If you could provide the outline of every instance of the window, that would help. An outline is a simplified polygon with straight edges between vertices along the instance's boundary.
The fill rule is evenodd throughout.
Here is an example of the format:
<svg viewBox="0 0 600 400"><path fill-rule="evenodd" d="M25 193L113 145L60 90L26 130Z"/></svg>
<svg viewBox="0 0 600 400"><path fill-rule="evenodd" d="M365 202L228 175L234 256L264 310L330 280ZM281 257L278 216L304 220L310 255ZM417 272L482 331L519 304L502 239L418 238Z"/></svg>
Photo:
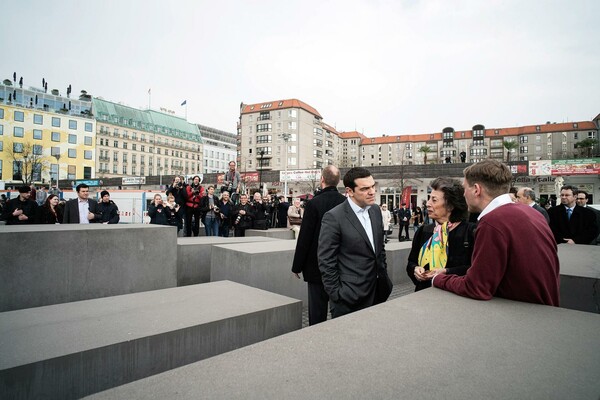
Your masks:
<svg viewBox="0 0 600 400"><path fill-rule="evenodd" d="M258 137L257 135L256 142L257 144L264 143L270 143L272 140L272 136L270 135L259 135Z"/></svg>
<svg viewBox="0 0 600 400"><path fill-rule="evenodd" d="M58 132L52 132L51 135L51 140L55 142L60 142L60 133Z"/></svg>
<svg viewBox="0 0 600 400"><path fill-rule="evenodd" d="M14 137L23 137L24 135L24 129L21 127L14 127Z"/></svg>
<svg viewBox="0 0 600 400"><path fill-rule="evenodd" d="M593 131L589 131L588 134L588 138L590 139L594 139L595 137L595 133Z"/></svg>
<svg viewBox="0 0 600 400"><path fill-rule="evenodd" d="M16 153L22 153L23 151L23 143L13 143L13 152Z"/></svg>
<svg viewBox="0 0 600 400"><path fill-rule="evenodd" d="M118 168L116 164L113 164L113 173L116 174L118 173Z"/></svg>
<svg viewBox="0 0 600 400"><path fill-rule="evenodd" d="M14 121L24 122L24 113L21 111L14 111Z"/></svg>
<svg viewBox="0 0 600 400"><path fill-rule="evenodd" d="M294 145L289 145L288 148L288 153L296 153L296 146Z"/></svg>
<svg viewBox="0 0 600 400"><path fill-rule="evenodd" d="M123 165L122 169L122 173L125 174L127 174L127 166L125 165Z"/></svg>
<svg viewBox="0 0 600 400"><path fill-rule="evenodd" d="M118 148L118 142L116 139L113 143L113 146L116 148Z"/></svg>
<svg viewBox="0 0 600 400"><path fill-rule="evenodd" d="M483 146L484 144L484 139L474 139L473 142L473 146Z"/></svg>
<svg viewBox="0 0 600 400"><path fill-rule="evenodd" d="M92 123L88 122L86 122L84 128L86 132L92 132Z"/></svg>
<svg viewBox="0 0 600 400"><path fill-rule="evenodd" d="M257 119L258 120L269 120L271 119L270 112L266 111L267 112L262 111L264 112L260 112L260 114Z"/></svg>
<svg viewBox="0 0 600 400"><path fill-rule="evenodd" d="M39 124L39 125L43 124L43 116L39 114L34 114L33 120L34 124Z"/></svg>
<svg viewBox="0 0 600 400"><path fill-rule="evenodd" d="M41 140L42 138L42 130L33 129L33 139Z"/></svg>
<svg viewBox="0 0 600 400"><path fill-rule="evenodd" d="M313 141L313 145L315 146L322 147L323 145L323 141L320 139L314 139Z"/></svg>
<svg viewBox="0 0 600 400"><path fill-rule="evenodd" d="M453 139L453 136L454 132L444 132L443 135L443 139L449 140L447 139Z"/></svg>
<svg viewBox="0 0 600 400"><path fill-rule="evenodd" d="M257 147L256 152L257 152L256 154L258 155L262 152L260 151L264 152L264 155L270 155L272 151L271 147Z"/></svg>
<svg viewBox="0 0 600 400"><path fill-rule="evenodd" d="M67 176L68 179L76 179L76 166L74 165L68 165Z"/></svg>
<svg viewBox="0 0 600 400"><path fill-rule="evenodd" d="M0 141L0 152L3 151L3 143L4 142Z"/></svg>
<svg viewBox="0 0 600 400"><path fill-rule="evenodd" d="M4 119L4 109L2 108L0 108L0 119Z"/></svg>
<svg viewBox="0 0 600 400"><path fill-rule="evenodd" d="M288 110L288 117L291 118L297 118L297 110L295 109L290 109L292 110Z"/></svg>
<svg viewBox="0 0 600 400"><path fill-rule="evenodd" d="M470 149L470 155L473 156L483 156L487 155L487 149Z"/></svg>
<svg viewBox="0 0 600 400"><path fill-rule="evenodd" d="M137 150L137 146L134 142L132 145L132 150L135 150L133 151Z"/></svg>
<svg viewBox="0 0 600 400"><path fill-rule="evenodd" d="M33 154L36 155L42 155L43 150L42 145L33 145L32 150Z"/></svg>
<svg viewBox="0 0 600 400"><path fill-rule="evenodd" d="M291 121L293 122L288 122L288 129L291 130L296 130L297 128L297 122L295 121Z"/></svg>
<svg viewBox="0 0 600 400"><path fill-rule="evenodd" d="M68 137L68 143L73 144L77 144L77 135L73 134L69 134Z"/></svg>
<svg viewBox="0 0 600 400"><path fill-rule="evenodd" d="M77 157L77 153L76 149L68 149L68 157L71 158L75 158Z"/></svg>
<svg viewBox="0 0 600 400"><path fill-rule="evenodd" d="M519 139L519 143L527 143L528 141L528 137L526 136L520 136Z"/></svg>
<svg viewBox="0 0 600 400"><path fill-rule="evenodd" d="M92 168L90 167L84 167L84 174L83 178L86 179L91 179L92 175L91 173Z"/></svg>
<svg viewBox="0 0 600 400"><path fill-rule="evenodd" d="M60 118L56 117L52 117L52 126L55 127L59 127L61 126L61 122Z"/></svg>
<svg viewBox="0 0 600 400"><path fill-rule="evenodd" d="M313 150L313 157L318 158L322 158L323 152L320 150Z"/></svg>
<svg viewBox="0 0 600 400"><path fill-rule="evenodd" d="M528 146L520 146L520 151L518 152L523 153L528 153Z"/></svg>
<svg viewBox="0 0 600 400"><path fill-rule="evenodd" d="M405 147L407 151L408 150L412 150L412 143L406 143Z"/></svg>
<svg viewBox="0 0 600 400"><path fill-rule="evenodd" d="M141 145L141 151L144 152L145 152L145 146L143 145Z"/></svg>
<svg viewBox="0 0 600 400"><path fill-rule="evenodd" d="M3 125L0 125L0 136L3 135Z"/></svg>
<svg viewBox="0 0 600 400"><path fill-rule="evenodd" d="M116 150L113 154L113 161L117 162L118 160L118 153Z"/></svg>
<svg viewBox="0 0 600 400"><path fill-rule="evenodd" d="M313 130L314 131L314 135L321 136L323 135L323 130L320 128L315 127Z"/></svg>
<svg viewBox="0 0 600 400"><path fill-rule="evenodd" d="M272 124L258 124L256 128L256 131L259 132L268 132L272 131Z"/></svg>
<svg viewBox="0 0 600 400"><path fill-rule="evenodd" d="M125 164L128 160L128 155L127 153L123 153L123 155L122 159Z"/></svg>
<svg viewBox="0 0 600 400"><path fill-rule="evenodd" d="M128 148L128 144L127 142L123 142L122 147L124 148L122 149L126 149Z"/></svg>
<svg viewBox="0 0 600 400"><path fill-rule="evenodd" d="M85 136L84 139L84 144L89 146L93 145L93 142L92 137L88 136Z"/></svg>
<svg viewBox="0 0 600 400"><path fill-rule="evenodd" d="M13 180L22 180L22 161L13 161Z"/></svg>
<svg viewBox="0 0 600 400"><path fill-rule="evenodd" d="M84 159L89 160L93 159L92 158L92 151L90 150L85 150L84 153Z"/></svg>
<svg viewBox="0 0 600 400"><path fill-rule="evenodd" d="M77 121L73 120L69 120L69 121L68 125L69 129L77 129Z"/></svg>

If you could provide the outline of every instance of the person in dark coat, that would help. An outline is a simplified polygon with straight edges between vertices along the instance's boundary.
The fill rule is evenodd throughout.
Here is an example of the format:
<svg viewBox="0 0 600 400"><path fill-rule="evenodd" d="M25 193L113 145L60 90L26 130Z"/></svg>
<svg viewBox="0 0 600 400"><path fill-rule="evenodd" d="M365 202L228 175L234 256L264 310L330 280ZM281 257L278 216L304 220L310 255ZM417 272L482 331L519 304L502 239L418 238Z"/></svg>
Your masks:
<svg viewBox="0 0 600 400"><path fill-rule="evenodd" d="M99 222L101 215L98 211L98 203L94 200L89 198L89 186L84 183L77 185L76 189L78 197L67 202L66 202L64 210L63 223L81 224L85 224Z"/></svg>
<svg viewBox="0 0 600 400"><path fill-rule="evenodd" d="M219 215L219 236L224 237L229 237L229 233L231 225L231 216L233 215L235 206L230 199L230 195L228 191L223 191L220 199L218 208L220 212Z"/></svg>
<svg viewBox="0 0 600 400"><path fill-rule="evenodd" d="M234 228L234 237L244 237L246 230L252 227L254 216L253 208L248 201L248 196L245 194L240 194L240 202L235 208L232 217Z"/></svg>
<svg viewBox="0 0 600 400"><path fill-rule="evenodd" d="M308 287L308 298L309 326L326 321L327 315L329 298L324 288L318 264L317 253L321 221L325 213L345 201L345 196L338 192L337 185L340 180L340 170L331 164L322 170L320 183L322 190L317 193L313 199L308 202L305 208L300 231L296 246L292 268L294 275L299 279L301 274Z"/></svg>
<svg viewBox="0 0 600 400"><path fill-rule="evenodd" d="M148 208L148 215L150 218L150 224L166 225L170 225L169 221L172 216L172 212L170 208L164 206L162 196L161 194L155 194L153 201Z"/></svg>
<svg viewBox="0 0 600 400"><path fill-rule="evenodd" d="M108 191L104 190L101 193L101 201L98 205L98 210L101 215L100 222L104 224L117 224L120 220L118 207L116 205L111 199L110 201L110 195Z"/></svg>
<svg viewBox="0 0 600 400"><path fill-rule="evenodd" d="M283 228L287 227L288 217L287 219L288 211L290 205L286 198L283 196L279 196L279 202L277 210L277 216L278 222L277 227L282 228Z"/></svg>
<svg viewBox="0 0 600 400"><path fill-rule="evenodd" d="M6 221L7 225L14 225L33 224L36 222L37 210L38 206L36 202L30 199L31 195L31 188L27 186L21 186L19 189L19 196L8 201L2 212L2 220Z"/></svg>
<svg viewBox="0 0 600 400"><path fill-rule="evenodd" d="M38 224L58 224L62 223L63 217L62 208L58 206L59 202L59 197L51 193L47 198L43 205L37 209L38 213L36 218Z"/></svg>

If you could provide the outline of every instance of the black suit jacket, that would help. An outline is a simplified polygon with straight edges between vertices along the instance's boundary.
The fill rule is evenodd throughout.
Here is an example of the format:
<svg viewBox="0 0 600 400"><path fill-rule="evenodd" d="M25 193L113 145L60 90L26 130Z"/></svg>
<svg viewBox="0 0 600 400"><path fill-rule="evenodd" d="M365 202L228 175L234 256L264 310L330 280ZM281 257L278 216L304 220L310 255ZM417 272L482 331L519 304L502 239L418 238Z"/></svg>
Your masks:
<svg viewBox="0 0 600 400"><path fill-rule="evenodd" d="M317 252L322 219L325 213L346 200L346 197L339 193L336 187L331 186L325 188L306 204L304 211L300 232L297 241L292 268L292 272L297 273L302 273L304 281L314 283L322 283L321 275L318 264Z"/></svg>
<svg viewBox="0 0 600 400"><path fill-rule="evenodd" d="M353 311L373 305L376 301L377 276L382 274L385 278L390 289L392 284L387 275L386 255L384 246L382 214L376 205L370 207L369 212L375 249L371 245L367 235L361 223L349 204L351 200L347 200L326 213L322 220L318 248L318 260L324 286L332 302L344 304L349 310Z"/></svg>
<svg viewBox="0 0 600 400"><path fill-rule="evenodd" d="M78 198L76 198L66 202L65 205L63 219L63 223L68 224L68 223L75 224L80 223L79 217ZM88 222L92 223L98 222L101 218L101 214L98 209L98 203L94 200L88 198L88 207L91 213L95 215L94 219Z"/></svg>
<svg viewBox="0 0 600 400"><path fill-rule="evenodd" d="M550 219L547 211L542 207L536 203L534 203L534 204L532 207L543 215L547 222L550 223Z"/></svg>
<svg viewBox="0 0 600 400"><path fill-rule="evenodd" d="M586 208L575 205L570 219L568 219L565 206L561 204L551 208L548 212L550 219L550 226L557 244L566 243L565 238L571 239L577 244L589 244L595 239L597 230L596 223L596 217L593 211Z"/></svg>
<svg viewBox="0 0 600 400"><path fill-rule="evenodd" d="M408 225L412 216L412 212L408 208L404 209L400 208L398 211L398 220L401 226L402 225ZM406 221L402 220L406 217Z"/></svg>

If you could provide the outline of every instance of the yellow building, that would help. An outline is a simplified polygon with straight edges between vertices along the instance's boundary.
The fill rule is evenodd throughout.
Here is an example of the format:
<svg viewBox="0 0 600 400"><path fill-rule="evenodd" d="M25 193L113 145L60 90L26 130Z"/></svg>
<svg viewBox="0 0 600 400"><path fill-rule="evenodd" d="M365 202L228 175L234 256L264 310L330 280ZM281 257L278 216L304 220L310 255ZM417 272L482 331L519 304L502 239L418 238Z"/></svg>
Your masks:
<svg viewBox="0 0 600 400"><path fill-rule="evenodd" d="M79 179L91 179L95 177L95 141L96 123L91 114L91 98L84 92L77 100L62 96L56 91L47 94L45 90L33 88L23 89L8 85L0 83L0 181L11 186L27 183L55 185L58 177L62 187L69 187L72 181Z"/></svg>

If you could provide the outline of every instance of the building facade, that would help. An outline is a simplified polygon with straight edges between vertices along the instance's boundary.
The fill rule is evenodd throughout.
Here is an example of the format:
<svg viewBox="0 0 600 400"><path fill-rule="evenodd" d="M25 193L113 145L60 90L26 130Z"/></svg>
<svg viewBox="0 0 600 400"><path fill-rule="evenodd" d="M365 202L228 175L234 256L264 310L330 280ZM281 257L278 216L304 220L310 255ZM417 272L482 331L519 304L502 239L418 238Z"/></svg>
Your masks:
<svg viewBox="0 0 600 400"><path fill-rule="evenodd" d="M237 161L242 171L300 169L321 168L326 165L339 163L340 160L336 150L340 144L338 134L334 128L324 123L318 111L309 105L297 99L290 99L247 105L242 103L238 125Z"/></svg>
<svg viewBox="0 0 600 400"><path fill-rule="evenodd" d="M142 110L97 98L93 98L93 109L97 122L97 156L98 176L107 178L122 177L175 175L190 175L203 173L202 153L202 138L197 125L188 122L183 118L163 112L151 110Z"/></svg>
<svg viewBox="0 0 600 400"><path fill-rule="evenodd" d="M55 88L48 94L46 89L8 85L6 80L0 87L0 180L7 185L14 186L25 183L55 185L57 180L62 181L61 186L70 181L81 179L91 179L95 177L95 159L96 123L92 116L92 98L83 91L79 98L70 98L70 88L66 91L69 95L63 96Z"/></svg>
<svg viewBox="0 0 600 400"><path fill-rule="evenodd" d="M205 173L212 173L223 172L229 169L228 165L230 161L236 161L237 157L237 139L235 134L198 124L197 126L203 139L203 161L204 167L203 169Z"/></svg>

